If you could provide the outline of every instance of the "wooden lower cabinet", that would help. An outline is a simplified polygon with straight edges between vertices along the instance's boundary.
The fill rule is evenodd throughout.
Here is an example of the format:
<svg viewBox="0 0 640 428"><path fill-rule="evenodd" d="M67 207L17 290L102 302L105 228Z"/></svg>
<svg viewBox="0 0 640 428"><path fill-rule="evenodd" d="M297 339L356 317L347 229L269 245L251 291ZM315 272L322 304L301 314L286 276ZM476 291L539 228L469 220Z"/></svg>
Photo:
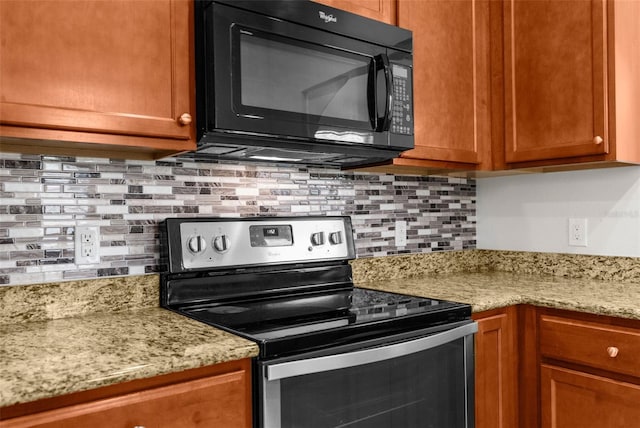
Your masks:
<svg viewBox="0 0 640 428"><path fill-rule="evenodd" d="M517 363L516 332L517 323L516 306L502 309L475 314L473 318L477 321L479 330L475 338L476 353L475 358L475 408L476 428L509 428L518 426L517 413L518 396L517 391Z"/></svg>
<svg viewBox="0 0 640 428"><path fill-rule="evenodd" d="M219 374L198 379L180 382L169 385L68 406L15 418L0 422L0 428L103 428L163 427L178 428L215 427L231 427L246 428L251 427L252 421L251 417L250 364L249 360L245 360L240 366L236 365L229 371Z"/></svg>
<svg viewBox="0 0 640 428"><path fill-rule="evenodd" d="M528 336L536 338L535 349L529 350L537 355L523 371L531 373L535 360L539 400L535 408L536 400L529 400L533 405L528 414L532 415L523 427L562 428L618 428L640 426L640 361L637 356L640 349L640 321L550 309L536 308L535 323L529 323ZM528 389L534 393L536 389L522 382L521 391Z"/></svg>
<svg viewBox="0 0 640 428"><path fill-rule="evenodd" d="M479 328L476 338L475 410L476 428L619 428L637 426L640 418L640 321L525 305L520 305L473 314Z"/></svg>
<svg viewBox="0 0 640 428"><path fill-rule="evenodd" d="M590 427L605 428L626 428L640 425L640 385L620 381L579 371L543 364L541 368L542 417L541 422L541 428L586 428Z"/></svg>

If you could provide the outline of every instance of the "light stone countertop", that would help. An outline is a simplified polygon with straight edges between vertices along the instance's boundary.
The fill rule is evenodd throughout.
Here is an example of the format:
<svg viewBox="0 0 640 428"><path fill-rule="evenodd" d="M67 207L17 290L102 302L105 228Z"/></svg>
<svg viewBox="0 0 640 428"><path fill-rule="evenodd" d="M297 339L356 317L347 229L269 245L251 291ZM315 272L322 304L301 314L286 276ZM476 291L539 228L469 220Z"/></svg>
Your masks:
<svg viewBox="0 0 640 428"><path fill-rule="evenodd" d="M42 321L0 325L0 407L87 390L131 380L146 378L258 355L258 348L254 343L164 309L157 307L113 313L103 313Z"/></svg>
<svg viewBox="0 0 640 428"><path fill-rule="evenodd" d="M254 343L158 307L159 287L157 274L27 286L0 287L0 407L26 402L238 359L257 356L259 350ZM476 312L523 303L640 320L640 258L629 258L472 250L468 251L361 259L352 262L356 285L367 288L470 303Z"/></svg>
<svg viewBox="0 0 640 428"><path fill-rule="evenodd" d="M605 281L587 278L568 278L543 275L509 273L505 272L484 272L482 273L467 273L433 274L420 277L390 279L367 282L357 282L357 286L379 290L461 302L471 304L473 313L519 304L530 304L539 306L633 319L640 319L640 284L620 281Z"/></svg>

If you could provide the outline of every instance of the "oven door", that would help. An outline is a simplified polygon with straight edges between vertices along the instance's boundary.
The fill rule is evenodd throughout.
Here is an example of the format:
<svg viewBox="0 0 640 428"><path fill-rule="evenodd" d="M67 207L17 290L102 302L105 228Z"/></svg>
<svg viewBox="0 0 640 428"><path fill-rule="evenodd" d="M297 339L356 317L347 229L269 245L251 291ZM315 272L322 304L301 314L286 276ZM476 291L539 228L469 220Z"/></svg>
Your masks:
<svg viewBox="0 0 640 428"><path fill-rule="evenodd" d="M392 427L415 428L472 428L474 424L474 368L473 335L477 330L477 324L471 321L447 330L429 334L428 329L416 338L399 341L397 337L390 337L386 344L350 351L303 359L258 363L261 391L259 415L261 428L327 428L348 427L387 428Z"/></svg>

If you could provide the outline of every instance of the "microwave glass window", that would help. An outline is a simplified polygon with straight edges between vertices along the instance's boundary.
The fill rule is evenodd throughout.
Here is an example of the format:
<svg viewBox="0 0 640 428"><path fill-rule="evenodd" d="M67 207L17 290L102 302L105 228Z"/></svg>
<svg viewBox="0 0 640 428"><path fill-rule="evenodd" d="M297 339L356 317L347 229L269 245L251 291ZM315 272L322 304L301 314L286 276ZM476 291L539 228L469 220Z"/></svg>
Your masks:
<svg viewBox="0 0 640 428"><path fill-rule="evenodd" d="M258 33L240 30L240 50L241 102L242 106L300 114L344 119L361 122L369 122L367 99L368 74L370 58L339 51L326 49L321 46L281 38L265 37Z"/></svg>

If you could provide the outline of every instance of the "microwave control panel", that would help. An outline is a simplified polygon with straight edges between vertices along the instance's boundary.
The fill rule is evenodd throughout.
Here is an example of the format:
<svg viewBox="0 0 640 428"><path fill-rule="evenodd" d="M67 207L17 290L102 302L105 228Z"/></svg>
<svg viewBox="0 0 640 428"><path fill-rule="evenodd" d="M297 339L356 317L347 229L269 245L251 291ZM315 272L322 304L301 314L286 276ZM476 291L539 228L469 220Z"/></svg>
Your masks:
<svg viewBox="0 0 640 428"><path fill-rule="evenodd" d="M397 64L392 64L392 70L394 91L393 102L391 132L398 134L413 135L412 84L411 67Z"/></svg>

